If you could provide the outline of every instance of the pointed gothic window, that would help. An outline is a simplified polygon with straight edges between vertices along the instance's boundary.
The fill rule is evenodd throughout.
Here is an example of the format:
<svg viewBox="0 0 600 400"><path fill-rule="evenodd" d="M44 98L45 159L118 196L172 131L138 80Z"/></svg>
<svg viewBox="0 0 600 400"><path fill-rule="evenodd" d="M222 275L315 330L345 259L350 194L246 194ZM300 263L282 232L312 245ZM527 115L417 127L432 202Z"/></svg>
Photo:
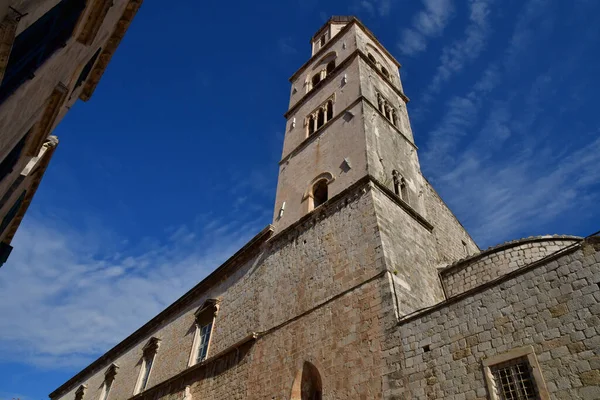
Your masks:
<svg viewBox="0 0 600 400"><path fill-rule="evenodd" d="M330 121L333 117L333 102L332 100L328 100L326 108L327 108L327 121Z"/></svg>
<svg viewBox="0 0 600 400"><path fill-rule="evenodd" d="M311 115L308 120L308 134L310 135L314 133L315 131L315 119L313 115Z"/></svg>
<svg viewBox="0 0 600 400"><path fill-rule="evenodd" d="M332 60L327 64L326 69L327 75L328 75L334 70L336 65L335 64L335 60Z"/></svg>
<svg viewBox="0 0 600 400"><path fill-rule="evenodd" d="M317 115L317 129L318 129L324 125L325 121L325 113L323 109L324 108L320 108Z"/></svg>
<svg viewBox="0 0 600 400"><path fill-rule="evenodd" d="M328 200L328 186L326 180L319 180L313 187L313 207L315 208L319 206Z"/></svg>

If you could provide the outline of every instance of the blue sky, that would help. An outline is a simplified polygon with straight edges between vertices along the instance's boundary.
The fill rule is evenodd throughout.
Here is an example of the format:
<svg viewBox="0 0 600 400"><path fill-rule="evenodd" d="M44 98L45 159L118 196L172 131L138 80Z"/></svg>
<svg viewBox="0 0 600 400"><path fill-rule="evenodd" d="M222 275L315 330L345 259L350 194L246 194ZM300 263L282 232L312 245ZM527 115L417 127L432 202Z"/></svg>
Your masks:
<svg viewBox="0 0 600 400"><path fill-rule="evenodd" d="M213 2L209 8L196 1L164 3L145 1L90 102L77 104L55 132L62 141L14 242L15 250L0 272L0 398L40 399L152 317L213 270L271 220L289 91L288 79L310 56L309 37L332 15L357 15L403 65L401 73L406 93L410 98L409 111L424 173L482 248L515 238L550 233L586 235L600 229L600 129L597 118L600 33L600 3L593 0L353 0L337 1L299 0L256 3L244 1Z"/></svg>

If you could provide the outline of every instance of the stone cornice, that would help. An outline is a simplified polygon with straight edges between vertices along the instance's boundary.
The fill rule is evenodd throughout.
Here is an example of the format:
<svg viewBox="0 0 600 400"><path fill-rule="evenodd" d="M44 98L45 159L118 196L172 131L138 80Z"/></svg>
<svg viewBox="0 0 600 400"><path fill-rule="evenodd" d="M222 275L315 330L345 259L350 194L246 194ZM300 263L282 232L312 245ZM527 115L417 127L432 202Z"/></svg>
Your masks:
<svg viewBox="0 0 600 400"><path fill-rule="evenodd" d="M94 91L106 69L113 55L128 29L134 17L142 3L142 0L129 0L122 15L117 23L113 32L110 37L104 45L101 53L96 63L84 85L80 93L79 98L84 101L88 101L91 97Z"/></svg>
<svg viewBox="0 0 600 400"><path fill-rule="evenodd" d="M93 362L58 388L48 396L53 399L63 394L72 389L76 384L105 366L115 361L117 357L136 344L163 323L166 319L180 311L191 303L208 288L230 275L232 273L249 258L256 254L261 245L267 241L273 233L274 229L272 225L268 225L237 252L199 283L177 300L133 333Z"/></svg>

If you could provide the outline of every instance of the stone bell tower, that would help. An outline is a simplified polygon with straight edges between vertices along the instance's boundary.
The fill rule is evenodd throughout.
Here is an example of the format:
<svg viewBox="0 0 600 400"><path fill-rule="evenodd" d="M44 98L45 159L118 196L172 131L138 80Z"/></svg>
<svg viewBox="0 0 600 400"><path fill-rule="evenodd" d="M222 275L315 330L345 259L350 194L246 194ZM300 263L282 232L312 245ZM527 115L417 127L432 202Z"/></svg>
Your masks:
<svg viewBox="0 0 600 400"><path fill-rule="evenodd" d="M313 212L333 198L367 182L373 193L373 200L389 271L394 272L395 287L404 293L399 302L406 301L407 307L398 306L401 312L438 301L443 297L436 268L477 251L477 246L422 175L406 107L408 99L403 90L399 72L400 64L362 23L353 17L332 17L311 38L312 55L290 79L291 89L282 157L279 163L279 174L273 222L276 232L280 232Z"/></svg>

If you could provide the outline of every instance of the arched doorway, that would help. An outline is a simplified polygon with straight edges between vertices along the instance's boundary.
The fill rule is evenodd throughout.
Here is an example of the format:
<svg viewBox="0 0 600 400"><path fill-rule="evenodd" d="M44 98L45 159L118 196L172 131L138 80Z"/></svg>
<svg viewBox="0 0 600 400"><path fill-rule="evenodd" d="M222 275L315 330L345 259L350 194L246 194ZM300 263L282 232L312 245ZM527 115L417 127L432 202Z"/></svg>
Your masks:
<svg viewBox="0 0 600 400"><path fill-rule="evenodd" d="M290 400L322 400L322 381L318 370L311 362L304 362L302 369L297 372L292 388Z"/></svg>

